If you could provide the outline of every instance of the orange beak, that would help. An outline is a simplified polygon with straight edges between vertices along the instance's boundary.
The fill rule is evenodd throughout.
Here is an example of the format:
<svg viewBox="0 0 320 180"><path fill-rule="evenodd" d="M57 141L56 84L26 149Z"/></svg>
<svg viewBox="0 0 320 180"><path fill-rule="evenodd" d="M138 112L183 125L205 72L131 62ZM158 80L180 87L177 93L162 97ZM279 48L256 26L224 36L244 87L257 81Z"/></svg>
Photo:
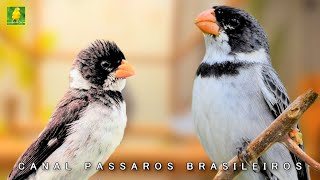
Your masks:
<svg viewBox="0 0 320 180"><path fill-rule="evenodd" d="M126 61L127 60L122 60L121 65L117 68L115 76L118 78L126 78L134 75L135 73L133 66Z"/></svg>
<svg viewBox="0 0 320 180"><path fill-rule="evenodd" d="M216 36L220 35L219 34L219 30L220 28L217 23L214 11L214 9L211 9L201 12L195 20L195 23L202 32L208 34L212 34Z"/></svg>

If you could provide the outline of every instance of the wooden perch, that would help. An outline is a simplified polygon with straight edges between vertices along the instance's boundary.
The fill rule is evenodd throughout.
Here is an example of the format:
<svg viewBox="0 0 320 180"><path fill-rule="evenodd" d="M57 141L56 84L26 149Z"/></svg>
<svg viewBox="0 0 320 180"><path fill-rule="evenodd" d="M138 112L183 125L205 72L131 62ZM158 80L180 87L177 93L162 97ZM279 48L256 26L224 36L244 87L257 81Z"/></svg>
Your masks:
<svg viewBox="0 0 320 180"><path fill-rule="evenodd" d="M296 155L302 160L316 170L320 170L320 164L318 163L301 150L295 141L292 140L288 135L290 131L294 129L300 118L305 111L317 100L318 94L312 90L308 90L305 94L301 95L279 116L273 121L269 127L265 130L248 145L246 149L246 163L251 164L254 162L266 151L275 143L278 142L285 144L290 151ZM239 159L237 155L228 162L229 170L223 170L221 165L218 172L214 178L214 180L219 180L232 179L240 173L242 172L240 167L247 167L248 165L242 161L243 154L239 154ZM238 166L236 171L232 170L235 163Z"/></svg>

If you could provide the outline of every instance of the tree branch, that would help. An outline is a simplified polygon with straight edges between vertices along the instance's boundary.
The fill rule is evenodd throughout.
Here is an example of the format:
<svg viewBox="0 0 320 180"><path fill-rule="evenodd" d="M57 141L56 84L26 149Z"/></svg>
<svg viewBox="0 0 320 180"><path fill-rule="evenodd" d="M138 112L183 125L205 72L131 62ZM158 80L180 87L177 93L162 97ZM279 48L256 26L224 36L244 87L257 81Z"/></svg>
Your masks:
<svg viewBox="0 0 320 180"><path fill-rule="evenodd" d="M297 144L288 136L289 132L294 129L300 118L305 111L315 102L319 95L312 90L308 90L305 94L300 95L284 112L273 121L269 127L265 130L248 145L246 149L246 160L250 165L254 162L267 150L275 143L278 142L284 143L292 153L293 153L303 160L312 167L320 171L320 164L318 163L301 150ZM238 156L233 157L228 163L228 170L223 170L221 165L218 172L214 178L214 180L232 179L240 173L242 173L240 169L247 166L247 164L243 162L243 153ZM237 169L236 172L233 168L235 163L236 165Z"/></svg>

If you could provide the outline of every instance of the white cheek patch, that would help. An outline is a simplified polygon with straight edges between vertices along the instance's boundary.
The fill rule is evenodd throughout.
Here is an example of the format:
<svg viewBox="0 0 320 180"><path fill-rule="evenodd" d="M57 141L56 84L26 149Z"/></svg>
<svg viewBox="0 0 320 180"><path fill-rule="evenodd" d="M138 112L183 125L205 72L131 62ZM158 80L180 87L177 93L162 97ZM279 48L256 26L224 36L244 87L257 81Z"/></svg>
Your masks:
<svg viewBox="0 0 320 180"><path fill-rule="evenodd" d="M73 68L70 72L70 80L71 80L70 84L70 88L77 89L83 89L87 90L90 89L91 86L89 82L83 78L83 77L79 71L80 70L74 69Z"/></svg>
<svg viewBox="0 0 320 180"><path fill-rule="evenodd" d="M121 90L125 87L126 81L126 79L120 79L115 77L115 73L111 73L107 79L105 81L103 85L103 89L105 90L118 91L123 91Z"/></svg>
<svg viewBox="0 0 320 180"><path fill-rule="evenodd" d="M259 63L270 64L269 56L263 48L247 53L231 53L231 47L229 44L229 39L226 33L222 31L221 31L219 36L215 38L210 36L211 35L206 35L204 36L206 48L206 53L203 59L203 62L205 62L209 64L220 63L228 61L238 61L253 63Z"/></svg>
<svg viewBox="0 0 320 180"><path fill-rule="evenodd" d="M240 61L251 62L251 63L256 62L261 63L268 64L270 63L269 56L263 48L259 49L249 53L235 53L235 59Z"/></svg>
<svg viewBox="0 0 320 180"><path fill-rule="evenodd" d="M71 78L70 84L70 88L77 89L81 89L88 90L93 86L91 83L84 79L80 72L76 69L72 69L70 72L70 80ZM126 83L126 79L119 79L115 77L115 73L111 73L108 78L104 81L103 88L105 90L120 91L124 88Z"/></svg>
<svg viewBox="0 0 320 180"><path fill-rule="evenodd" d="M209 64L213 64L219 62L224 62L228 60L232 60L234 58L228 57L228 56L231 51L231 48L229 44L228 45L229 40L228 36L223 32L220 32L219 36L215 38L210 36L211 35L205 35L204 37L206 48L206 53L204 58L203 61Z"/></svg>

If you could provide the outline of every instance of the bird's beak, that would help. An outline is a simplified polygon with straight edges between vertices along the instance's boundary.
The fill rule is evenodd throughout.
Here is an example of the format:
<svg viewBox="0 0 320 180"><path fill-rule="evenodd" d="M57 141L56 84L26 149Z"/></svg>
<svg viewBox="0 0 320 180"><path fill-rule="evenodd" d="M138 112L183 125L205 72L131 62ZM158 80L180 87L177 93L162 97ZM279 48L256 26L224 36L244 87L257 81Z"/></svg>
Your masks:
<svg viewBox="0 0 320 180"><path fill-rule="evenodd" d="M220 35L219 34L219 28L220 28L217 23L214 11L214 9L211 9L201 12L195 20L195 23L202 32L208 34L212 34L216 36Z"/></svg>
<svg viewBox="0 0 320 180"><path fill-rule="evenodd" d="M116 76L118 78L125 78L135 75L135 72L133 66L126 61L127 60L122 60L121 65L117 68L116 73L115 77Z"/></svg>

